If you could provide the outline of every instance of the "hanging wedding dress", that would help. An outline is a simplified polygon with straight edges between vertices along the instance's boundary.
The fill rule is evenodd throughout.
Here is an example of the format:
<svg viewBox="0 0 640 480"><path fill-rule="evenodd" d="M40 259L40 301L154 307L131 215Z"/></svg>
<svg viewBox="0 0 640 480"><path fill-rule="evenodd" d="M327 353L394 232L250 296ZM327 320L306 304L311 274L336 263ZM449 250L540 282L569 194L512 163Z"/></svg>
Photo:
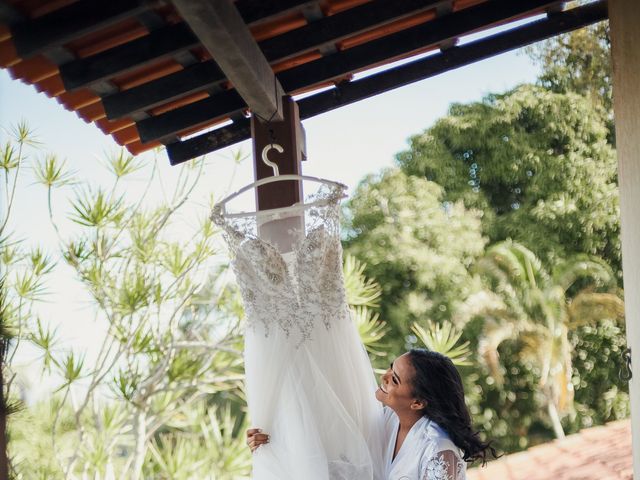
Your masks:
<svg viewBox="0 0 640 480"><path fill-rule="evenodd" d="M248 407L252 425L270 434L270 442L257 449L253 455L253 479L260 480L383 480L383 426L381 408L374 395L377 386L368 357L360 339L345 298L339 223L340 199L344 197L344 184L325 185L298 209L277 209L231 218L222 214L220 204L214 208L211 218L220 227L232 254L232 265L244 303L246 318L244 358Z"/></svg>

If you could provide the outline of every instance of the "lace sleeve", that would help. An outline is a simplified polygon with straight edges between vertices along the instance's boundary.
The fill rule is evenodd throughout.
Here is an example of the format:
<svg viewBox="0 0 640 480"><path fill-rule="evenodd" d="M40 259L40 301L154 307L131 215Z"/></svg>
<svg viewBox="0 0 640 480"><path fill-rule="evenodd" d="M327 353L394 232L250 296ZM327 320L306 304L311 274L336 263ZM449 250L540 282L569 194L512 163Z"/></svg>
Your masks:
<svg viewBox="0 0 640 480"><path fill-rule="evenodd" d="M420 480L466 480L466 466L464 461L457 453L452 450L444 450L437 453L425 461L421 468Z"/></svg>

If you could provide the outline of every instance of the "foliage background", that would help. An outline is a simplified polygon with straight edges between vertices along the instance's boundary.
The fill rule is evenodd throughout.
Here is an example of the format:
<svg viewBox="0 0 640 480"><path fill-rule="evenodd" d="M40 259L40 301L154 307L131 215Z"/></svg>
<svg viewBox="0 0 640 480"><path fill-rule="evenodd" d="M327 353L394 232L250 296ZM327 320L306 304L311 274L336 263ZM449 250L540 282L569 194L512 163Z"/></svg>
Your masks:
<svg viewBox="0 0 640 480"><path fill-rule="evenodd" d="M408 149L397 153L396 167L365 177L344 207L345 276L354 316L376 369L409 347L427 345L456 354L455 345L461 346L460 367L474 424L504 452L517 451L567 433L629 415L628 386L618 375L624 366L624 320L619 313L622 296L617 186L607 27L606 22L535 45L528 52L543 70L538 83L488 95L480 101L452 105L447 115L409 139ZM0 253L4 283L3 335L12 342L4 372L10 403L24 398L11 357L22 347L37 353L42 370L57 382L51 398L23 407L9 417L10 452L14 478L248 478L251 460L243 439L247 422L243 399L241 349L242 304L228 274L228 262L217 233L206 220L207 205L190 203L189 186L200 182L195 161L160 203L131 202L125 195L127 181L141 172L152 187L159 185L152 162L145 166L118 152L104 159L115 180L106 186L79 179L22 124L4 133L1 170L5 181ZM95 312L109 327L99 334L114 346L105 369L74 345L59 345L46 317L47 281L58 268L75 268L82 293L91 297ZM16 179L26 176L47 192L48 206L59 237L58 248L50 250L22 239L9 220ZM558 389L546 388L551 355L530 355L532 345L561 345L563 353L551 375ZM562 265L586 269L561 294L552 279ZM150 314L165 302L173 304L177 321L167 322ZM173 221L190 226L181 239L163 235ZM180 211L198 211L199 220L180 218ZM173 288L171 279L181 278L181 288ZM533 270L536 282L522 280ZM557 411L557 423L548 407L552 403ZM189 265L205 266L197 275Z"/></svg>

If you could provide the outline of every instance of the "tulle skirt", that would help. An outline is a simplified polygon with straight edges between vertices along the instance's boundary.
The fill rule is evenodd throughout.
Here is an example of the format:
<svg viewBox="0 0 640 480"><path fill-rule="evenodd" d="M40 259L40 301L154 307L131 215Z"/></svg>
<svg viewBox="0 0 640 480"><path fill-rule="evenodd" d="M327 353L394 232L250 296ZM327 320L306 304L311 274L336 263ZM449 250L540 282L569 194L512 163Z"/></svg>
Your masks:
<svg viewBox="0 0 640 480"><path fill-rule="evenodd" d="M377 386L368 357L352 321L346 313L344 318L334 320L328 330L322 322L312 328L310 337L299 345L296 339L289 337L279 328L271 328L267 337L263 326L257 325L247 328L245 339L245 365L248 406L252 427L261 429L270 435L270 443L261 446L253 453L253 478L259 480L383 480L383 433L382 406L374 397Z"/></svg>

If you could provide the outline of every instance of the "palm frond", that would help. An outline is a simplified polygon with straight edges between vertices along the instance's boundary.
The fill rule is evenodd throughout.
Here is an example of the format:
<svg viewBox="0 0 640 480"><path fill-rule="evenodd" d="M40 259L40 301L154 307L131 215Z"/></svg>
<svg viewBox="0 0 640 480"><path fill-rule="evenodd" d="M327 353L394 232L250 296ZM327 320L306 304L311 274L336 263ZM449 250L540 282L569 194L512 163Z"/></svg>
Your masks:
<svg viewBox="0 0 640 480"><path fill-rule="evenodd" d="M385 343L382 341L388 331L388 329L385 322L379 319L379 313L373 312L366 306L359 306L352 308L352 316L358 330L359 335L368 352L377 356L386 356Z"/></svg>
<svg viewBox="0 0 640 480"><path fill-rule="evenodd" d="M568 307L569 327L574 328L588 324L592 324L604 319L610 319L622 322L625 317L624 301L615 294L609 293L601 293L584 291L575 296L571 301Z"/></svg>
<svg viewBox="0 0 640 480"><path fill-rule="evenodd" d="M563 287L566 292L576 281L582 278L588 278L597 286L606 286L611 285L615 278L612 268L603 259L585 254L580 254L560 263L553 269L552 276L554 283Z"/></svg>
<svg viewBox="0 0 640 480"><path fill-rule="evenodd" d="M374 307L378 306L379 300L382 293L381 287L375 280L368 278L365 273L366 265L357 259L353 255L347 254L345 256L343 269L344 281L347 298L348 303L353 306L363 306Z"/></svg>
<svg viewBox="0 0 640 480"><path fill-rule="evenodd" d="M436 324L432 322L428 322L426 329L415 321L412 326L412 330L427 349L440 353L450 358L455 365L462 366L472 365L468 359L471 353L468 341L458 345L462 332L457 330L451 322L445 322L441 324Z"/></svg>

